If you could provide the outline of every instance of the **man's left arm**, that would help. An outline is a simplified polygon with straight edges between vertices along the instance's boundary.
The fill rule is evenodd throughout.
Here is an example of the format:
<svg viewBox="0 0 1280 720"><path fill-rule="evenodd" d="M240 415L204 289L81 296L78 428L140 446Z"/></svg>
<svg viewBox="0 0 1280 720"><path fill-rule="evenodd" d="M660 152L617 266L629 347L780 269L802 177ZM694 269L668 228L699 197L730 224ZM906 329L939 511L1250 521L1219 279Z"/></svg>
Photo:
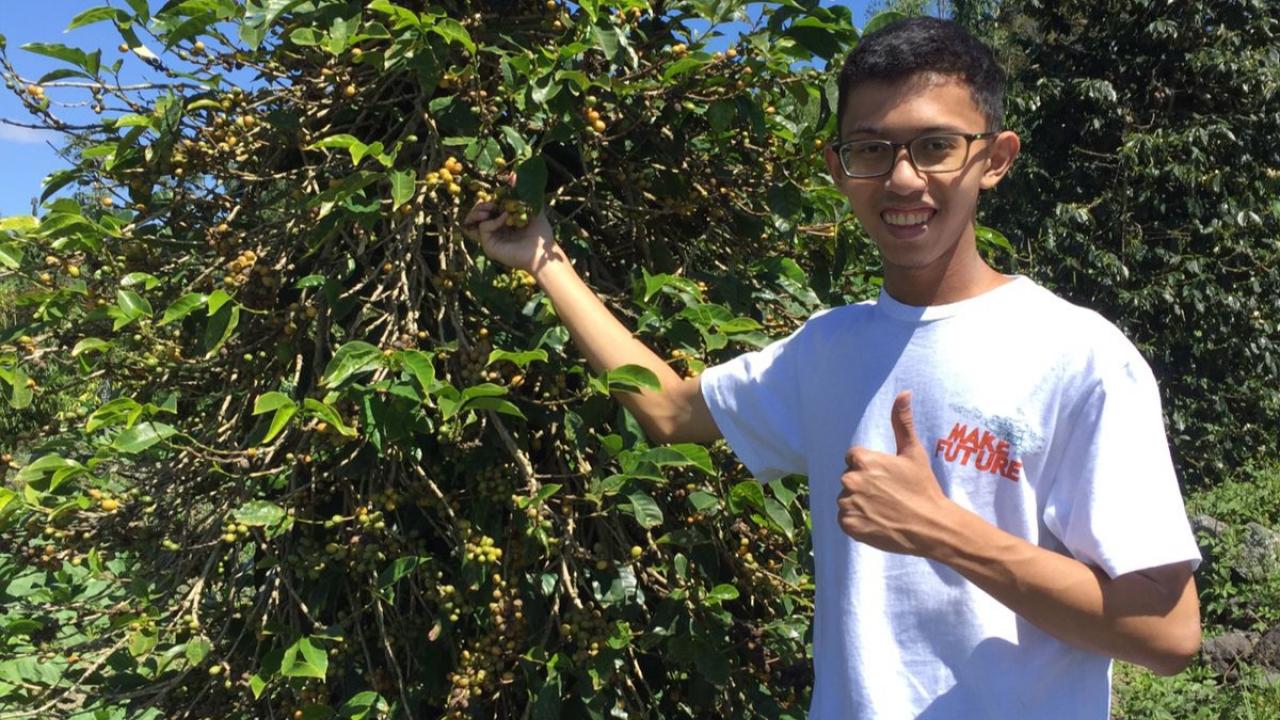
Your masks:
<svg viewBox="0 0 1280 720"><path fill-rule="evenodd" d="M1200 621L1198 600L1190 563L1179 563L1109 577L1105 572L1073 558L1040 547L1004 531L945 497L934 476L926 452L915 435L908 392L895 399L891 418L898 447L896 456L853 447L847 454L838 508L840 527L853 538L883 550L925 557L948 565L1023 618L1067 644L1148 667L1159 674L1174 675L1186 667L1200 648Z"/></svg>
<svg viewBox="0 0 1280 720"><path fill-rule="evenodd" d="M1037 627L1071 645L1144 666L1164 676L1183 671L1199 650L1201 635L1198 598L1190 564L1185 562L1123 574L1112 578L1103 571L1075 559L1035 545L995 527L981 517L949 501L950 507L937 525L938 532L927 549L930 558L946 564Z"/></svg>

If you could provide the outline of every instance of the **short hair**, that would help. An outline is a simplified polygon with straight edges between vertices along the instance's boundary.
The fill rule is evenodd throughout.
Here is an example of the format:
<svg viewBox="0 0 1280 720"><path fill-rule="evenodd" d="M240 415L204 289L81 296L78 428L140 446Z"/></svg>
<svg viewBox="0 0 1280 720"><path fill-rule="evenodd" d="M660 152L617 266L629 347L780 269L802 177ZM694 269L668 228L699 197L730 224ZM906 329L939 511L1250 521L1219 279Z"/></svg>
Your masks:
<svg viewBox="0 0 1280 720"><path fill-rule="evenodd" d="M997 61L991 48L955 22L927 16L899 19L864 36L845 59L838 82L837 137L842 130L847 100L856 86L864 82L905 80L920 74L934 74L958 79L968 85L974 102L989 124L987 130L1003 129L1006 74Z"/></svg>

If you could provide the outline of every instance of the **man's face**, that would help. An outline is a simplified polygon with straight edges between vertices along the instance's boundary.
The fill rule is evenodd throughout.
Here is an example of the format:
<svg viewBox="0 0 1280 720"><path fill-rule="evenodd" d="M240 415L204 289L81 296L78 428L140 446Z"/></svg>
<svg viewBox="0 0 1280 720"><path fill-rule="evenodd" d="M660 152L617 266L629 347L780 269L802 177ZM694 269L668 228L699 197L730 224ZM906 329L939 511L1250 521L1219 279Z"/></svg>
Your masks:
<svg viewBox="0 0 1280 720"><path fill-rule="evenodd" d="M930 174L917 171L908 159L906 148L895 148L894 166L888 174L869 178L846 178L836 153L828 147L825 159L836 186L848 199L852 210L880 249L886 269L920 270L948 257L961 241L973 242L973 223L979 190L994 186L1007 170L1018 150L1017 135L1007 131L1001 135L972 141L966 163L957 171ZM978 133L999 129L987 127L985 118L974 102L968 85L956 79L932 76L917 76L909 81L865 82L855 87L848 97L840 140L881 140L904 144L922 135L937 133Z"/></svg>

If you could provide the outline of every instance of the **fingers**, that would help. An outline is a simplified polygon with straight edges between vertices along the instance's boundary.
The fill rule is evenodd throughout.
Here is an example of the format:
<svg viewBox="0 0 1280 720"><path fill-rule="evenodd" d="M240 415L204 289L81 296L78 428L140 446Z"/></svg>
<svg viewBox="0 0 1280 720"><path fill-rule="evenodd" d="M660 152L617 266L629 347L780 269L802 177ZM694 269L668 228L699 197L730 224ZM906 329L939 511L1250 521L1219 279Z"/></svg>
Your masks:
<svg viewBox="0 0 1280 720"><path fill-rule="evenodd" d="M868 455L869 451L859 446L851 446L846 452L845 460L847 468L851 470L865 470L869 459Z"/></svg>
<svg viewBox="0 0 1280 720"><path fill-rule="evenodd" d="M475 205L468 213L463 222L464 230L479 240L479 234L487 235L497 231L504 227L508 213L504 211L494 215L497 209L495 204L491 202L483 202Z"/></svg>
<svg viewBox="0 0 1280 720"><path fill-rule="evenodd" d="M497 216L479 223L479 228L483 233L488 234L498 231L504 227L508 214L505 210Z"/></svg>
<svg viewBox="0 0 1280 720"><path fill-rule="evenodd" d="M487 201L475 204L463 220L463 224L467 226L472 226L477 225L482 221L488 219L496 208L495 202Z"/></svg>

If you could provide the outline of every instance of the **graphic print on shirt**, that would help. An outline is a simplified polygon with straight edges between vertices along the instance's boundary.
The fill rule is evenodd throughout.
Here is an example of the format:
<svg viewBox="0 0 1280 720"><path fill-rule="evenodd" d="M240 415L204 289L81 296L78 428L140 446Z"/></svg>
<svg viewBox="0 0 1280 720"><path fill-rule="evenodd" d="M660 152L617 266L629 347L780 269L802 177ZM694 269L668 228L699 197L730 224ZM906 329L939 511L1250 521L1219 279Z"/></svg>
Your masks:
<svg viewBox="0 0 1280 720"><path fill-rule="evenodd" d="M964 417L978 417L978 421L955 421L947 436L938 438L934 446L934 456L948 463L968 467L1016 482L1022 478L1022 458L1027 453L1039 451L1042 441L1026 423L1016 419L996 416L987 418L972 408L952 406L952 410Z"/></svg>

